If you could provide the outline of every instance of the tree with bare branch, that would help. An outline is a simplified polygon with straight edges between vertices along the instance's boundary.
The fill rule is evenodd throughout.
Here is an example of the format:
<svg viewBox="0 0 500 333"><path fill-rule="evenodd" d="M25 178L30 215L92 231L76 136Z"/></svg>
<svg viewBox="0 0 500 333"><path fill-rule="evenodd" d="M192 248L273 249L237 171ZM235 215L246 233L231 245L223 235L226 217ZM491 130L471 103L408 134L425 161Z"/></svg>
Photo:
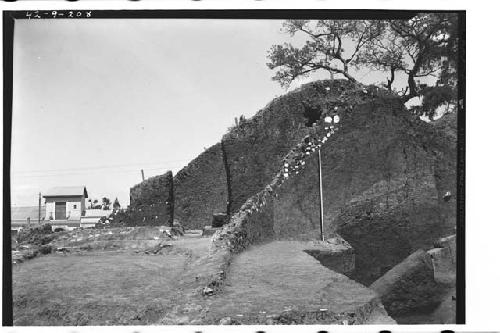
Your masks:
<svg viewBox="0 0 500 333"><path fill-rule="evenodd" d="M360 51L383 31L383 23L378 21L360 20L321 20L317 21L301 20L288 20L283 25L283 30L292 36L299 32L306 35L308 39L301 48L295 47L288 42L281 45L273 45L267 57L271 61L267 64L270 69L278 69L273 79L277 81L283 86L287 86L297 78L306 76L310 73L319 70L327 70L333 79L334 74L340 74L352 82L358 82L350 73L350 67L356 64ZM346 51L345 44L348 39L354 47L350 52Z"/></svg>
<svg viewBox="0 0 500 333"><path fill-rule="evenodd" d="M425 13L416 15L408 20L320 20L316 21L304 20L289 20L284 22L283 31L293 36L299 32L307 39L302 47L296 47L289 43L273 45L268 54L268 67L276 71L273 79L286 87L297 78L304 77L315 71L324 70L328 71L333 79L335 74L340 74L349 80L359 83L350 70L353 66L358 69L365 68L389 73L384 87L396 93L393 85L396 75L406 75L407 86L397 92L405 102L416 96L423 96L427 101L425 108L415 109L416 112L433 116L436 107L453 99L456 82L456 64L458 52L458 19L456 14L446 13ZM435 88L419 83L419 79L435 75L438 79Z"/></svg>

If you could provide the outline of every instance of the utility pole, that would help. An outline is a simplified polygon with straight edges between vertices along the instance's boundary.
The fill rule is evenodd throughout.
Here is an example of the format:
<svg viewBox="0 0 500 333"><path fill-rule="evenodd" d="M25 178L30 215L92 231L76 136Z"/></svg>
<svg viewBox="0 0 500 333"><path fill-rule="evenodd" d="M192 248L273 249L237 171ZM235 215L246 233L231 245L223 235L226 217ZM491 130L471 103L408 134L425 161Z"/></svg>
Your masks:
<svg viewBox="0 0 500 333"><path fill-rule="evenodd" d="M39 200L38 215L38 224L42 223L41 222L41 192L39 192Z"/></svg>
<svg viewBox="0 0 500 333"><path fill-rule="evenodd" d="M321 163L322 165L321 158L321 149L319 146L318 151L318 165L319 185L320 206L320 231L321 241L324 241L324 232L323 213L323 200L322 179L322 168Z"/></svg>
<svg viewBox="0 0 500 333"><path fill-rule="evenodd" d="M145 180L144 171L145 170L141 169L142 180L144 181Z"/></svg>

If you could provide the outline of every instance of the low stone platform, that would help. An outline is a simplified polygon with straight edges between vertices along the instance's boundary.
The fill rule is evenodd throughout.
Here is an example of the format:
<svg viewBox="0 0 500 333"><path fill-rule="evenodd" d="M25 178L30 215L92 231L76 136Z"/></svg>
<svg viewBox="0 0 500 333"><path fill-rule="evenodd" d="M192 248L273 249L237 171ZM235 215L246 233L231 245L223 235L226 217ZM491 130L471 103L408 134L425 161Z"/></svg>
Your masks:
<svg viewBox="0 0 500 333"><path fill-rule="evenodd" d="M355 267L355 256L354 251L350 244L339 236L323 241L314 241L308 242L306 249L304 251L315 258L324 266L339 273L348 273L353 271Z"/></svg>
<svg viewBox="0 0 500 333"><path fill-rule="evenodd" d="M217 230L223 229L221 228L223 227L218 227L206 226L203 228L202 235L204 237L212 236Z"/></svg>
<svg viewBox="0 0 500 333"><path fill-rule="evenodd" d="M209 297L210 309L204 321L208 324L361 324L367 323L376 324L395 324L394 320L388 316L375 292L341 274L326 268L304 251L312 246L309 242L287 241L276 241L266 244L252 247L235 257L229 267L229 271L222 291Z"/></svg>

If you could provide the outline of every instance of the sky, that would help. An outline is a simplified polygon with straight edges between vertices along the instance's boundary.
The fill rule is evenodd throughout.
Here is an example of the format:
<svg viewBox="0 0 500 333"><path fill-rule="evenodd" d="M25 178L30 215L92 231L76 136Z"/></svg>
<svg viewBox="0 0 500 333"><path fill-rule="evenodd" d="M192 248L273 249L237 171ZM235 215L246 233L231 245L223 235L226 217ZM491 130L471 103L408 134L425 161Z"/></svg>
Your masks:
<svg viewBox="0 0 500 333"><path fill-rule="evenodd" d="M129 204L129 188L141 181L141 169L150 177L171 170L175 173L207 148L216 143L240 115L249 118L286 90L272 79L273 73L266 65L266 55L272 45L290 41L300 46L300 36L292 38L280 30L282 22L277 20L110 19L62 20L17 20L15 24L11 174L11 202L15 206L37 205L39 192L43 193L51 187L85 185L91 198L118 198L122 206ZM358 73L358 78L365 83L381 81L385 75L366 71ZM290 90L310 80L328 77L328 73L318 73L310 78L294 82Z"/></svg>

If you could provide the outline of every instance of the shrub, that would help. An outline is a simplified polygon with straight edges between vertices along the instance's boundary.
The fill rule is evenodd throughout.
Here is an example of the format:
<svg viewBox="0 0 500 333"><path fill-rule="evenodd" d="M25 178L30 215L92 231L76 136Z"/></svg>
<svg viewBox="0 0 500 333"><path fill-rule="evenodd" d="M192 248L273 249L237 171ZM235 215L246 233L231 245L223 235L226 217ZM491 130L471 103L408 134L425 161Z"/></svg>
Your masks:
<svg viewBox="0 0 500 333"><path fill-rule="evenodd" d="M52 228L50 224L43 224L41 228L41 232L45 234L49 234L52 233Z"/></svg>
<svg viewBox="0 0 500 333"><path fill-rule="evenodd" d="M52 247L48 245L44 245L40 247L39 252L44 255L49 254L52 252Z"/></svg>
<svg viewBox="0 0 500 333"><path fill-rule="evenodd" d="M44 225L26 229L22 229L18 234L17 239L19 243L31 243L36 244L46 235L52 234L52 228L50 224L44 224Z"/></svg>
<svg viewBox="0 0 500 333"><path fill-rule="evenodd" d="M55 237L55 235L42 235L44 236L40 237L40 242L39 240L40 245L45 245L50 243Z"/></svg>
<svg viewBox="0 0 500 333"><path fill-rule="evenodd" d="M33 251L31 251L27 253L24 255L24 259L32 259L36 257L39 253L39 251L37 250Z"/></svg>

